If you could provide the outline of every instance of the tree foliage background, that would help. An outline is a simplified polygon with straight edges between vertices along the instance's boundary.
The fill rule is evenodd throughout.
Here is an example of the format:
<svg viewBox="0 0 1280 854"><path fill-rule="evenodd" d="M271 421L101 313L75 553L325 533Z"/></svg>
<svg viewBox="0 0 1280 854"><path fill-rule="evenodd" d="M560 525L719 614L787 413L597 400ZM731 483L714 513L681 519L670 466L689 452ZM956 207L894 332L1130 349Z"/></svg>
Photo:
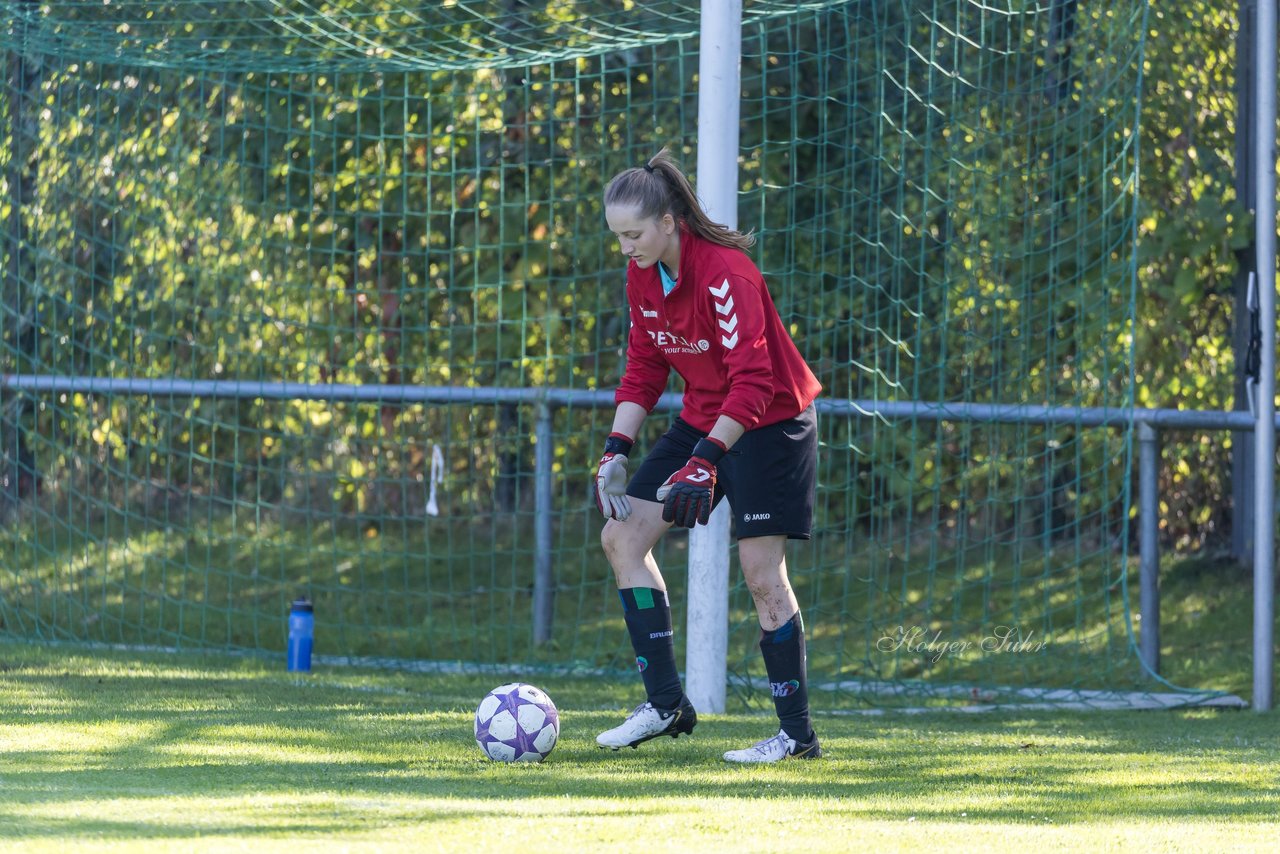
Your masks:
<svg viewBox="0 0 1280 854"><path fill-rule="evenodd" d="M461 19L445 5L348 0L321 5L306 31L283 26L254 3L229 16L216 4L9 4L8 73L3 98L4 372L96 376L612 389L622 368L621 263L604 229L599 200L606 179L670 142L692 165L696 141L696 3L479 2ZM1226 409L1232 405L1233 275L1251 220L1234 195L1233 4L1159 0L1144 7L1061 2L1024 29L943 3L921 8L854 2L783 15L786 4L746 4L741 222L760 231L759 259L801 346L834 398L1117 405ZM8 393L2 402L7 503L101 502L97 512L131 501L146 515L180 512L193 495L224 509L384 520L420 518L428 503L433 445L445 445L450 506L460 515L530 506L533 412L507 403L452 407L241 400L149 400L66 394L55 401ZM1076 531L1110 542L1124 532L1124 440L1070 429L913 424L908 432L873 419L832 424L826 437L824 525L892 528L914 514L931 533L960 523L1004 539ZM1167 538L1182 548L1212 543L1230 526L1228 444L1210 435L1166 443L1162 495ZM555 453L561 505L574 506L609 413L559 412ZM1142 116L1130 115L1124 63L1145 40ZM1136 296L1128 276L1132 189L1123 182L1138 163Z"/></svg>
<svg viewBox="0 0 1280 854"><path fill-rule="evenodd" d="M1241 30L1237 3L1157 0L1151 4L1144 76L1140 210L1138 244L1138 296L1135 347L1136 403L1145 406L1227 411L1235 406L1233 382L1243 355L1233 348L1233 331L1245 313L1233 297L1240 252L1252 244L1253 213L1243 205L1235 190L1237 128L1242 119L1236 105L1236 39ZM1220 433L1197 435L1182 433L1164 443L1160 494L1166 544L1183 549L1224 548L1231 524L1231 438Z"/></svg>

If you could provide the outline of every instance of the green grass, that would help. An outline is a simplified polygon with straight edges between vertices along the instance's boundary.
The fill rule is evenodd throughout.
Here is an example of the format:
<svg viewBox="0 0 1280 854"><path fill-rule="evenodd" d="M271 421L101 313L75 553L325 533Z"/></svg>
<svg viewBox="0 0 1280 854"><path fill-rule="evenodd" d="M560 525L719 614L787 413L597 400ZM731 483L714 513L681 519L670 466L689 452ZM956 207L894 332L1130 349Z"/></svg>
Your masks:
<svg viewBox="0 0 1280 854"><path fill-rule="evenodd" d="M1229 692L1250 701L1252 694L1252 647L1253 601L1252 570L1224 556L1198 555L1180 558L1167 558L1161 569L1161 674L1176 684ZM1136 567L1131 576L1131 584L1137 585ZM1280 631L1279 614L1276 627Z"/></svg>
<svg viewBox="0 0 1280 854"><path fill-rule="evenodd" d="M727 767L719 755L773 733L769 701L735 677L759 674L755 621L740 583L731 593L730 714L704 717L695 736L613 755L594 748L595 733L616 723L640 695L639 681L527 676L550 692L563 712L562 744L541 767L510 767L483 759L469 735L474 705L501 678L322 668L305 677L289 676L280 664L286 603L304 582L316 598L318 652L553 664L568 661L621 670L629 657L616 595L594 540L597 518L561 519L557 633L550 645L529 650L529 532L432 520L420 530L307 529L218 517L206 524L167 529L110 518L82 525L33 524L0 530L0 745L0 849L278 850L285 839L349 850L511 850L513 845L562 850L862 850L1107 849L1206 850L1274 848L1280 756L1275 714L1230 711L857 714L879 699L814 691L824 760L766 768ZM861 678L1168 690L1138 673L1126 632L1117 556L996 547L903 555L818 537L788 557L807 618L814 680ZM1163 675L1181 686L1252 694L1250 574L1226 559L1166 557L1162 574ZM1056 626L1052 657L943 658L869 652L879 634L901 623L941 631L945 640L971 640L1006 617L1032 629ZM264 656L172 655L17 642L20 637L259 650ZM683 539L672 537L663 555L679 627L684 623ZM918 706L934 702L918 693L899 701Z"/></svg>
<svg viewBox="0 0 1280 854"><path fill-rule="evenodd" d="M277 850L285 839L342 850L689 850L1005 850L1038 849L1271 850L1279 827L1280 738L1275 714L1202 710L1170 712L817 716L827 756L820 761L754 768L726 766L719 754L770 734L775 721L765 713L704 716L694 736L614 754L594 748L593 734L619 720L637 685L562 678L539 679L562 709L562 741L541 766L506 766L483 759L470 735L472 709L495 678L342 670L293 676L265 659L128 653L0 642L0 847L15 850Z"/></svg>

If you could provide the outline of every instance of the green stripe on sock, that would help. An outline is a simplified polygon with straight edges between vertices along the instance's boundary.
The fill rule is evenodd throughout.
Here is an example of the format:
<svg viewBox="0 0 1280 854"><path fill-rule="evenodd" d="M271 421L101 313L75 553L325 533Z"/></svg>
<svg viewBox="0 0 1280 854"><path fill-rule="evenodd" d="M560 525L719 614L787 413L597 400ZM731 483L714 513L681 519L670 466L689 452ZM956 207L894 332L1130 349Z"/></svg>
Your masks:
<svg viewBox="0 0 1280 854"><path fill-rule="evenodd" d="M649 588L634 588L633 592L638 609L652 609L655 605L653 595L653 590Z"/></svg>

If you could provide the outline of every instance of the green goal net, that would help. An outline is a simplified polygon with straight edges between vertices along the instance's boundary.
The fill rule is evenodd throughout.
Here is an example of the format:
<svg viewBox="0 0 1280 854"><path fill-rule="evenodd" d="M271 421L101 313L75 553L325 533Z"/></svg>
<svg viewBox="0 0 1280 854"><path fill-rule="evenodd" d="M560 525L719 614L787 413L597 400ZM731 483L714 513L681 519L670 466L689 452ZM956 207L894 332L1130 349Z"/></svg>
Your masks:
<svg viewBox="0 0 1280 854"><path fill-rule="evenodd" d="M690 168L696 163L699 6L687 0L504 0L272 2L6 2L0 109L2 288L0 295L0 632L15 638L282 654L288 603L299 594L314 599L321 660L625 673L632 661L588 488L624 360L623 268L599 202L608 177L670 144ZM1131 467L1127 429L1039 419L1043 407L1129 407L1136 155L1145 2L746 2L743 29L739 216L784 319L824 386L815 537L789 551L822 707L1108 698L1108 692L1169 690L1145 673L1133 646L1127 577ZM755 618L741 583L731 589L730 671L734 697L761 704ZM658 552L682 624L687 538L674 533ZM673 413L665 408L648 421L639 449L653 442Z"/></svg>

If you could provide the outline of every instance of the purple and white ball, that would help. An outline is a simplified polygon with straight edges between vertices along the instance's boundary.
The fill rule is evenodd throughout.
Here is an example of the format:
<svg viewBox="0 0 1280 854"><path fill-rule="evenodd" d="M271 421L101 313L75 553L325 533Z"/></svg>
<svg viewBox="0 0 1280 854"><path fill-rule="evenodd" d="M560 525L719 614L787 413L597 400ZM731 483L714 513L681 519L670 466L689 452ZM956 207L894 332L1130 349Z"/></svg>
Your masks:
<svg viewBox="0 0 1280 854"><path fill-rule="evenodd" d="M558 712L553 702L543 691L531 685L520 683L511 683L494 688L480 703L475 716L475 738L482 751L492 760L506 762L540 762L550 754L557 742L560 730Z"/></svg>

